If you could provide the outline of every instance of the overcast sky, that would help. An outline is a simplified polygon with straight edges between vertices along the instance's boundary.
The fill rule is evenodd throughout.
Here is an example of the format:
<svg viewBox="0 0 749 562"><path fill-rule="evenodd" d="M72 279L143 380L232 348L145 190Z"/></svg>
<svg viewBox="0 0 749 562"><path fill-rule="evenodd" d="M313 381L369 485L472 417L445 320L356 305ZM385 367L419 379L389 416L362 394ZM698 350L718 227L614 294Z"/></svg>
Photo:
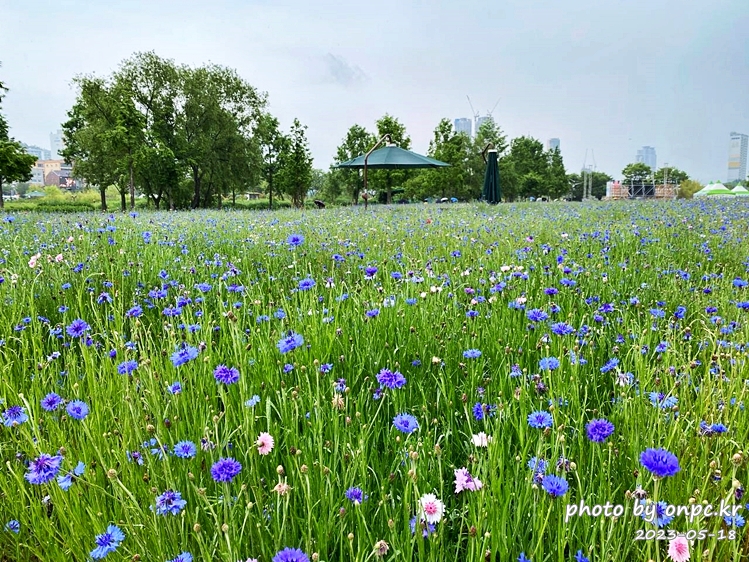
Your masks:
<svg viewBox="0 0 749 562"><path fill-rule="evenodd" d="M471 117L468 94L476 111L484 114L497 104L493 116L510 138L527 134L544 141L558 136L567 171L578 171L586 162L616 177L644 144L656 147L659 168L666 161L702 181L726 180L730 131L749 133L749 0L429 0L334 1L330 0L146 0L0 0L0 77L11 90L2 105L13 135L21 141L49 148L49 132L59 127L76 96L70 80L78 73L110 74L131 53L151 50L180 64L199 65L209 61L236 69L250 84L269 94L270 110L287 130L295 116L309 127L307 132L316 167L326 169L348 128L355 122L373 130L375 121L387 111L406 125L414 150L424 153L440 118Z"/></svg>

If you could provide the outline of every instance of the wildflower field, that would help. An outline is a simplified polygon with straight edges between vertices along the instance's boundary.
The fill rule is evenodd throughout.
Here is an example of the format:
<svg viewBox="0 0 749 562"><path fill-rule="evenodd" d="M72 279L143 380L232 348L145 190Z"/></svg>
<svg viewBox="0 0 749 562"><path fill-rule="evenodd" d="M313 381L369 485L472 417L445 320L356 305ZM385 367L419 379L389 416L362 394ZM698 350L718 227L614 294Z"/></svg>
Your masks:
<svg viewBox="0 0 749 562"><path fill-rule="evenodd" d="M3 215L0 219L0 550L1 562L110 560L175 561L498 561L749 560L745 530L749 375L749 204L710 202L408 206L309 211Z"/></svg>

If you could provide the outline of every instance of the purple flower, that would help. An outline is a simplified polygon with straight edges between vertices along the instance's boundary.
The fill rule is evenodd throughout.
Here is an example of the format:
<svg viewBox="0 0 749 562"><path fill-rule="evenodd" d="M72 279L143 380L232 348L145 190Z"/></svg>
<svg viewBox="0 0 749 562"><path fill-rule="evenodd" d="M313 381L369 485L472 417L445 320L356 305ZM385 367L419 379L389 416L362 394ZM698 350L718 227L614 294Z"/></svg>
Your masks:
<svg viewBox="0 0 749 562"><path fill-rule="evenodd" d="M304 344L304 338L299 334L289 331L286 337L281 339L277 344L278 349L282 353L286 353L300 347Z"/></svg>
<svg viewBox="0 0 749 562"><path fill-rule="evenodd" d="M614 425L605 419L594 419L586 425L586 433L589 440L593 442L600 443L604 442L614 431Z"/></svg>
<svg viewBox="0 0 749 562"><path fill-rule="evenodd" d="M5 410L2 415L3 420L3 424L7 427L13 427L21 424L27 421L28 417L25 410L22 406L12 406Z"/></svg>
<svg viewBox="0 0 749 562"><path fill-rule="evenodd" d="M52 456L48 454L43 453L29 463L28 471L24 476L26 480L32 484L37 485L43 484L48 482L55 478L58 474L63 457L59 455Z"/></svg>
<svg viewBox="0 0 749 562"><path fill-rule="evenodd" d="M218 365L214 371L214 377L217 382L225 384L233 384L237 382L240 378L240 374L238 370L234 367L228 367L224 365Z"/></svg>
<svg viewBox="0 0 749 562"><path fill-rule="evenodd" d="M361 488L357 487L351 487L345 491L345 497L356 505L359 505L365 501L368 497Z"/></svg>
<svg viewBox="0 0 749 562"><path fill-rule="evenodd" d="M648 448L641 454L640 459L641 464L656 477L662 478L675 475L680 469L677 457L672 453L665 449L661 448L658 449Z"/></svg>
<svg viewBox="0 0 749 562"><path fill-rule="evenodd" d="M377 272L378 272L378 268L373 266L367 266L365 269L365 277L368 279L372 279Z"/></svg>
<svg viewBox="0 0 749 562"><path fill-rule="evenodd" d="M548 314L540 309L531 309L526 312L527 318L532 322L542 322L548 319Z"/></svg>
<svg viewBox="0 0 749 562"><path fill-rule="evenodd" d="M309 562L309 558L307 556L302 550L289 548L288 547L280 551L273 557L272 562Z"/></svg>
<svg viewBox="0 0 749 562"><path fill-rule="evenodd" d="M165 515L169 514L176 515L182 511L186 505L187 501L182 499L180 492L171 490L168 490L156 498L155 505L150 508L155 511L157 515Z"/></svg>
<svg viewBox="0 0 749 562"><path fill-rule="evenodd" d="M88 323L81 319L77 319L72 321L70 325L65 329L68 335L74 338L79 338L83 336L90 328Z"/></svg>
<svg viewBox="0 0 749 562"><path fill-rule="evenodd" d="M417 420L413 415L403 413L395 416L393 420L393 424L395 428L404 433L408 434L412 433L418 429L419 425Z"/></svg>
<svg viewBox="0 0 749 562"><path fill-rule="evenodd" d="M394 372L388 369L382 369L376 377L379 384L390 389L395 389L403 387L407 382L405 377L398 371Z"/></svg>
<svg viewBox="0 0 749 562"><path fill-rule="evenodd" d="M211 466L211 477L217 482L230 482L238 475L242 468L242 465L234 459L229 457L230 458L221 458Z"/></svg>
<svg viewBox="0 0 749 562"><path fill-rule="evenodd" d="M564 478L553 475L546 475L542 481L542 486L545 491L554 498L562 496L567 492L569 487L567 482Z"/></svg>
<svg viewBox="0 0 749 562"><path fill-rule="evenodd" d="M6 523L5 528L7 531L12 532L16 534L20 533L20 524L18 520L11 520Z"/></svg>
<svg viewBox="0 0 749 562"><path fill-rule="evenodd" d="M68 414L72 418L80 421L84 419L88 416L89 412L89 406L84 402L80 400L74 400L67 405L66 410Z"/></svg>

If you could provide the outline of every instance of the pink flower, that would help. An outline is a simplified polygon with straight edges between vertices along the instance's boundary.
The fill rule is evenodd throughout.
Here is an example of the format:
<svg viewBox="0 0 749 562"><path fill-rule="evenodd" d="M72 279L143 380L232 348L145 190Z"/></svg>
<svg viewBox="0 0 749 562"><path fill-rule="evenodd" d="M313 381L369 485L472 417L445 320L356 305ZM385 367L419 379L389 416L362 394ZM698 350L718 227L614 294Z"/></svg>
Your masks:
<svg viewBox="0 0 749 562"><path fill-rule="evenodd" d="M487 447L492 440L492 436L488 436L483 432L478 433L472 436L472 442L475 446L480 447Z"/></svg>
<svg viewBox="0 0 749 562"><path fill-rule="evenodd" d="M266 432L262 432L258 437L256 442L258 449L259 455L265 455L269 454L272 450L274 446L274 439L270 434Z"/></svg>
<svg viewBox="0 0 749 562"><path fill-rule="evenodd" d="M55 261L58 263L62 262L63 260L64 259L62 254L58 254L55 258Z"/></svg>
<svg viewBox="0 0 749 562"><path fill-rule="evenodd" d="M687 539L683 536L678 536L669 542L668 556L675 562L685 562L690 559L689 546Z"/></svg>
<svg viewBox="0 0 749 562"><path fill-rule="evenodd" d="M472 477L466 468L455 469L455 493L457 494L464 490L476 491L484 487L481 481Z"/></svg>
<svg viewBox="0 0 749 562"><path fill-rule="evenodd" d="M41 256L41 255L42 254L38 253L31 257L28 263L28 264L30 268L35 268L37 264L37 262Z"/></svg>
<svg viewBox="0 0 749 562"><path fill-rule="evenodd" d="M420 499L421 515L421 519L427 521L427 523L432 524L438 523L442 518L444 511L444 504L433 494L426 494Z"/></svg>

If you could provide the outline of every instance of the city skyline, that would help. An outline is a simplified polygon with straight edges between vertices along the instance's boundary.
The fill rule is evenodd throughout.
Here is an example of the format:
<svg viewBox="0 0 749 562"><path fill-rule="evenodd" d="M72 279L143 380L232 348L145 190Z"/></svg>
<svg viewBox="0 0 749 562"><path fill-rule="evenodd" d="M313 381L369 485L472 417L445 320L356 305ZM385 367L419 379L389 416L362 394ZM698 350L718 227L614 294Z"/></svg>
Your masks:
<svg viewBox="0 0 749 562"><path fill-rule="evenodd" d="M68 0L56 20L58 26L85 31L86 41L59 41L52 56L48 41L27 33L49 1L33 4L0 0L3 28L0 38L0 78L10 89L2 105L14 137L31 145L45 146L48 133L59 128L76 99L71 79L80 74L108 76L135 52L152 51L179 64L197 66L211 62L234 69L252 85L269 95L269 109L287 132L295 116L306 126L315 166L326 170L349 127L357 123L374 132L374 122L387 112L403 122L416 152L426 153L436 125L445 117L469 115L469 96L477 114L486 115L499 98L493 117L508 137L564 138L564 163L569 172L580 168L588 151L595 150L598 169L617 177L642 145L657 146L659 158L705 182L726 176L726 137L730 131L749 131L749 55L742 30L749 28L749 15L744 0L718 0L709 6L695 0L665 0L657 5L641 1L600 4L590 0L573 0L563 5L545 1L542 10L517 0L491 6L472 0L459 4L424 6L385 0L384 10L398 10L399 18L387 27L363 23L359 13L366 5L355 0L348 10L329 0L310 5L296 0L221 1L211 6L196 2L114 2L93 5L81 0ZM469 37L461 42L443 42L446 32ZM481 37L495 37L489 49ZM647 7L649 17L644 21L638 14ZM54 73L56 87L50 87L49 73ZM676 32L662 33L664 26Z"/></svg>
<svg viewBox="0 0 749 562"><path fill-rule="evenodd" d="M737 181L746 182L747 174L747 155L749 147L749 135L735 132L731 132L729 146L728 171L728 182Z"/></svg>

